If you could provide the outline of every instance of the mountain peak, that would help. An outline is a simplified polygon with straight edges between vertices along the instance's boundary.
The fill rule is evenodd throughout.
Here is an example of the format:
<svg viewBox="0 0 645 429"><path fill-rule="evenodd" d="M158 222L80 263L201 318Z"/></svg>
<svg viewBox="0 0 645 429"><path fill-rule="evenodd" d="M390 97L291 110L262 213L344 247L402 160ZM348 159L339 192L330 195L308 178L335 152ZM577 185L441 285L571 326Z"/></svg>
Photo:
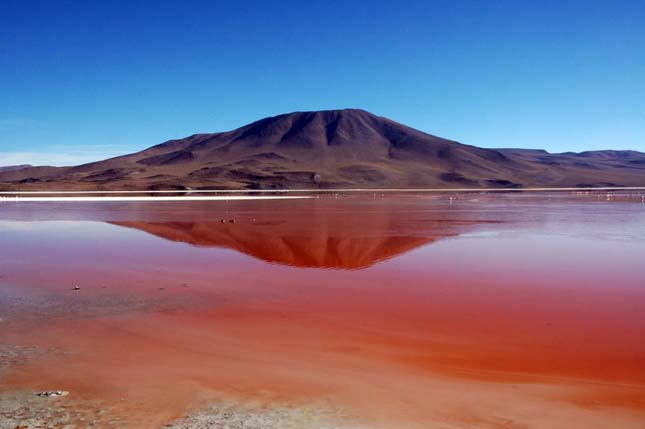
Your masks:
<svg viewBox="0 0 645 429"><path fill-rule="evenodd" d="M179 189L198 188L217 189L348 188L447 188L613 186L643 186L645 178L645 154L634 152L567 154L552 154L537 150L484 149L437 137L361 109L349 108L317 111L298 111L265 118L231 131L196 135L166 142L137 153L75 167L61 168L29 168L0 173L0 185L6 189Z"/></svg>
<svg viewBox="0 0 645 429"><path fill-rule="evenodd" d="M356 108L343 108L341 109L329 109L325 110L303 111L295 111L287 113L280 114L272 117L274 118L281 117L286 117L296 115L314 115L326 117L351 116L370 116L378 119L378 116L372 113L362 109Z"/></svg>

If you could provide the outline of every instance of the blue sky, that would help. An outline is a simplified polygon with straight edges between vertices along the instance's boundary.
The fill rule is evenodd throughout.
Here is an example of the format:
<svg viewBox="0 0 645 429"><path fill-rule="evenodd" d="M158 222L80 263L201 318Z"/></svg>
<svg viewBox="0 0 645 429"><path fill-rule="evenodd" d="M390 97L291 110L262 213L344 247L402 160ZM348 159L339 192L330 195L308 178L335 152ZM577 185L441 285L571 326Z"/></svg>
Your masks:
<svg viewBox="0 0 645 429"><path fill-rule="evenodd" d="M362 108L437 135L477 146L545 148L550 151L645 148L645 1L315 1L101 1L0 1L0 164L29 163L62 165L90 161L141 149L166 140L203 132L231 130L259 118L291 111L353 107Z"/></svg>

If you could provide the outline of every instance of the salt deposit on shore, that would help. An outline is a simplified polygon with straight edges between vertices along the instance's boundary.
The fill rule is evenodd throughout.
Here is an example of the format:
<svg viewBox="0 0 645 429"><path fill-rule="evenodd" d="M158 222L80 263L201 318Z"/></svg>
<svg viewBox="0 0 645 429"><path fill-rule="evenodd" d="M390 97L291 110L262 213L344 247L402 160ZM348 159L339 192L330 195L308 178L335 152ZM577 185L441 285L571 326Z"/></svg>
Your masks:
<svg viewBox="0 0 645 429"><path fill-rule="evenodd" d="M0 202L125 202L158 201L171 201L175 202L184 201L218 201L241 200L265 200L288 199L301 199L314 198L310 196L159 196L155 197L147 196L120 196L116 197L112 196L90 197L30 197L14 196L12 197L0 197Z"/></svg>

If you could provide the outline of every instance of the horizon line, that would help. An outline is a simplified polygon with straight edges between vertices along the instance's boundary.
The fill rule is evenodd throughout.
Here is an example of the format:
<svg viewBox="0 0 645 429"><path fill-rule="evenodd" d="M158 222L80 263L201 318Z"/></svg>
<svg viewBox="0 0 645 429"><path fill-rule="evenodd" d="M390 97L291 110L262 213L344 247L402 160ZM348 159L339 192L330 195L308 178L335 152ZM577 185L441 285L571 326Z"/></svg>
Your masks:
<svg viewBox="0 0 645 429"><path fill-rule="evenodd" d="M200 199L217 198L229 198L233 199L246 198L233 196L225 197L217 197L201 196L189 197L190 193L322 193L358 193L371 192L375 193L382 192L391 193L395 192L444 193L454 192L459 193L469 192L474 193L497 192L562 192L570 191L577 192L610 191L624 190L631 191L645 191L645 186L630 187L558 187L510 188L392 188L381 188L315 189L260 189L256 190L242 189L238 190L226 189L167 190L137 190L67 191L0 191L0 201L23 200L30 197L21 198L20 195L53 195L58 194L65 195L98 194L157 194L180 193L187 195L176 197L149 197L158 200L165 198L181 198L185 199L192 198ZM307 198L299 196L291 197L274 197L277 198ZM57 197L42 197L51 201ZM259 196L255 198L273 198L270 196ZM112 197L97 197L105 200Z"/></svg>

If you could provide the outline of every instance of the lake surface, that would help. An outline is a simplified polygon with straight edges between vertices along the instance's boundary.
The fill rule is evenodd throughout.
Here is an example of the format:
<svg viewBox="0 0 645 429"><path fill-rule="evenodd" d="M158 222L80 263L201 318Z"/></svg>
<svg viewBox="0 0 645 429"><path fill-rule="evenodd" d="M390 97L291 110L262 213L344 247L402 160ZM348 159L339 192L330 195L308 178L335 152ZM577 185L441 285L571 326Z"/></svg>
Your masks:
<svg viewBox="0 0 645 429"><path fill-rule="evenodd" d="M247 201L43 203L0 202L0 392L70 391L66 398L46 399L53 408L72 403L78 419L98 419L99 427L157 428L216 402L256 409L280 406L326 409L339 419L334 427L391 428L645 428L645 206L642 193L560 193L524 194L404 194L322 195L312 199ZM0 412L0 428L16 420Z"/></svg>

